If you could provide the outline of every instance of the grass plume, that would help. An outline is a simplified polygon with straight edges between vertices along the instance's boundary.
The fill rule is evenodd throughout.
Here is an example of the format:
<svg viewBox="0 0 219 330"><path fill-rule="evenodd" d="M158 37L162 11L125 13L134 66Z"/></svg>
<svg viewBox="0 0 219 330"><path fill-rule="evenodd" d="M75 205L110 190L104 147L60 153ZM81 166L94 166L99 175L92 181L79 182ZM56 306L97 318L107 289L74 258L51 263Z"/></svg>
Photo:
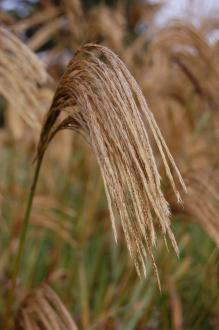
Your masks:
<svg viewBox="0 0 219 330"><path fill-rule="evenodd" d="M7 101L10 109L16 110L16 111L31 128L37 132L41 131L40 130L42 119L46 108L48 108L52 96L51 89L48 88L48 84L52 82L52 80L47 73L42 63L32 51L14 35L5 29L0 27L0 95L4 97Z"/></svg>
<svg viewBox="0 0 219 330"><path fill-rule="evenodd" d="M45 284L40 287L34 290L24 301L19 310L17 315L16 320L15 330L33 330L37 329L56 330L77 330L77 327L66 308L60 299L57 295L48 285Z"/></svg>
<svg viewBox="0 0 219 330"><path fill-rule="evenodd" d="M158 276L152 248L156 243L156 231L155 227L157 223L163 236L169 238L176 252L179 252L171 229L169 208L161 189L161 181L156 162L149 138L149 131L153 136L164 164L165 170L178 201L180 201L180 196L171 173L171 167L175 172L178 180L185 191L186 189L180 174L168 149L152 114L137 83L124 64L112 51L105 47L93 44L88 44L78 50L66 70L58 85L51 107L46 117L41 134L38 150L38 158L41 159L49 143L59 130L66 129L80 131L92 145L98 161L104 182L114 234L117 241L117 229L118 225L117 218L120 219L130 255L135 264L138 273L146 275L146 258L148 253L153 261L155 272Z"/></svg>

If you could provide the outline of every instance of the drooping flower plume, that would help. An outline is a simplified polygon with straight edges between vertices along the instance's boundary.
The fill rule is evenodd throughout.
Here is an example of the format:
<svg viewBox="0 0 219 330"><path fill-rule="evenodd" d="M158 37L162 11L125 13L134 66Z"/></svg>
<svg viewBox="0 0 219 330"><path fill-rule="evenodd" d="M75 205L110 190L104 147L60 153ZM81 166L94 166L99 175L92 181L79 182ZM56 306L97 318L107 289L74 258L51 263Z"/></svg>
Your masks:
<svg viewBox="0 0 219 330"><path fill-rule="evenodd" d="M153 116L137 83L124 64L112 51L105 47L93 44L88 44L78 50L66 70L58 85L51 107L47 115L42 130L38 150L38 158L41 159L49 143L57 132L63 129L71 129L81 132L92 146L97 158L104 182L114 234L117 241L118 221L120 219L130 255L134 262L138 273L146 273L146 258L149 253L157 273L152 247L156 245L157 227L161 231L162 235L169 238L176 252L178 253L177 245L171 228L169 207L161 189L161 181L152 147L152 142L149 137L153 136L156 145L165 168L166 173L178 201L180 201L180 195L171 172L174 171L180 185L186 190L184 183Z"/></svg>
<svg viewBox="0 0 219 330"><path fill-rule="evenodd" d="M53 93L49 86L53 84L52 78L47 73L42 63L32 51L14 35L5 29L0 27L0 95L5 98L9 106L9 111L13 110L14 115L19 114L27 124L29 126L35 131L39 133L43 116L51 101Z"/></svg>

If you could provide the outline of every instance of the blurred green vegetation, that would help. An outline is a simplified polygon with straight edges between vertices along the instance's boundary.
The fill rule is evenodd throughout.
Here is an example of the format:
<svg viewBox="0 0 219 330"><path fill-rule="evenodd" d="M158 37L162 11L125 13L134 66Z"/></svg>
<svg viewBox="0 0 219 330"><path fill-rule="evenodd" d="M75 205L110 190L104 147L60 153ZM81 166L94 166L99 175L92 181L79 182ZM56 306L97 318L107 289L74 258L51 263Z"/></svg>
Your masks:
<svg viewBox="0 0 219 330"><path fill-rule="evenodd" d="M117 245L113 237L101 178L97 167L93 161L90 168L86 157L91 157L89 149L81 140L76 139L68 169L64 171L58 165L54 166L50 159L46 159L41 173L37 196L34 205L32 220L38 217L42 217L58 224L54 230L44 228L43 224L39 225L32 223L29 230L19 278L19 287L20 295L44 281L51 283L73 315L80 329L161 329L165 330L176 329L177 318L183 318L183 329L217 329L219 304L218 289L218 251L214 244L198 226L189 222L182 217L174 220L174 231L181 251L179 260L172 251L168 251L160 242L156 254L160 272L163 293L159 292L149 264L147 279L139 279L129 261L124 241ZM4 273L8 258L17 239L16 234L19 227L33 169L32 159L20 145L1 148L1 172L0 183L2 188L1 241L0 275ZM61 231L64 227L72 239L69 243L65 236L61 238ZM1 292L0 309L4 311L4 292ZM49 209L45 209L44 202L52 198ZM1 278L2 283L7 282L7 278ZM40 196L41 204L37 200ZM2 286L3 291L6 286Z"/></svg>

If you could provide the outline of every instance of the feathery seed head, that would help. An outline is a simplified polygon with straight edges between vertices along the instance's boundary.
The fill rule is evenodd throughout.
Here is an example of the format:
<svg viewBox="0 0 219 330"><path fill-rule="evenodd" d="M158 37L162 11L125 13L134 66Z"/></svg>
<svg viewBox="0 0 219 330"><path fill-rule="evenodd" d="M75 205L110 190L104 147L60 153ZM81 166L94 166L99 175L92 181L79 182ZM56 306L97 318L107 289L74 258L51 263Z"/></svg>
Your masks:
<svg viewBox="0 0 219 330"><path fill-rule="evenodd" d="M58 85L51 107L47 115L42 130L38 150L38 158L42 157L50 141L59 130L66 129L72 129L81 132L92 145L98 161L104 182L114 234L117 240L117 218L120 218L130 255L134 262L138 273L146 273L146 259L147 253L151 256L155 271L157 273L152 248L156 243L156 234L155 225L158 224L163 236L169 237L177 253L178 251L174 236L170 227L170 211L161 189L160 177L148 133L152 133L163 162L169 180L179 202L180 196L175 184L170 167L174 170L180 183L184 190L186 189L180 174L168 149L152 114L149 109L141 91L137 83L124 64L112 51L105 47L93 44L88 44L78 50L66 70Z"/></svg>
<svg viewBox="0 0 219 330"><path fill-rule="evenodd" d="M48 82L52 82L52 80L47 73L42 63L33 52L14 35L5 29L0 27L0 93L7 101L10 108L16 109L17 112L31 128L39 132L40 130L43 115L52 97L52 90L48 88Z"/></svg>
<svg viewBox="0 0 219 330"><path fill-rule="evenodd" d="M78 329L74 321L71 317L69 313L63 303L57 295L47 284L44 284L34 290L23 302L17 314L16 319L16 329L23 330L41 329L52 330L60 330L65 329L72 330L76 330Z"/></svg>

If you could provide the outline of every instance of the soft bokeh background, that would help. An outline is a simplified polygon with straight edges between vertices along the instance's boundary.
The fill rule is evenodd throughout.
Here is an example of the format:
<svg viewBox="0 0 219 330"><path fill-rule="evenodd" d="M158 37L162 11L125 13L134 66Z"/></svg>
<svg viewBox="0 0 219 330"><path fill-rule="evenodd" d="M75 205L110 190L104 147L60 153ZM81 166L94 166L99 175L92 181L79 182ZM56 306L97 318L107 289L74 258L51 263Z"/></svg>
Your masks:
<svg viewBox="0 0 219 330"><path fill-rule="evenodd" d="M0 252L0 328L4 318L7 291L10 285L10 273L11 261L17 250L19 234L28 192L34 168L33 163L36 145L39 135L38 118L42 119L49 106L57 83L77 48L87 42L96 42L108 46L122 58L140 85L150 107L155 116L170 149L186 181L189 194L184 197L184 206L177 205L164 179L163 188L171 207L174 232L180 249L180 259L160 241L155 252L162 285L162 294L158 288L149 263L147 279L139 279L129 258L122 234L117 245L113 237L103 185L97 163L90 147L79 135L67 132L58 135L51 145L43 165L32 214L25 251L16 292L16 305L20 305L28 293L43 283L48 283L57 293L80 329L163 330L192 330L219 329L219 176L218 170L219 106L219 2L211 0L130 1L24 0L1 0L0 5L0 21L2 26L14 34L36 53L50 76L44 84L35 84L31 100L27 83L20 81L25 64L21 57L16 62L20 69L14 71L15 60L0 43L0 125L1 160L0 165ZM8 55L12 76L11 85L17 88L4 85L2 77L5 67L3 57ZM36 113L35 119L27 119L23 111Z"/></svg>

